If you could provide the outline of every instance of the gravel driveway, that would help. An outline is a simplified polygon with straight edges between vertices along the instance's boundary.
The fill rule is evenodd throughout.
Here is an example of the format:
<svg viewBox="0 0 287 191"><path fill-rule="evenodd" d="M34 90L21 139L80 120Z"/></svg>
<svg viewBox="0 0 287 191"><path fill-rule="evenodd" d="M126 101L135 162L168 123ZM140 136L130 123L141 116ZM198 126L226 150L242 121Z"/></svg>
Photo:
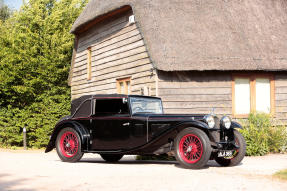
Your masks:
<svg viewBox="0 0 287 191"><path fill-rule="evenodd" d="M41 151L16 151L0 150L0 190L23 190L27 191L40 190L65 190L69 191L74 190L106 190L110 191L117 190L131 191L138 190L154 190L158 191L175 190L179 191L190 190L229 190L273 190L287 190L287 182L274 179L270 176L276 171L287 168L287 155L270 155L262 157L246 157L243 161L241 165L234 167L219 167L215 162L210 161L204 169L196 170L182 169L176 162L154 161L135 161L134 156L125 156L118 164L107 164L101 159L99 155L90 154L86 154L80 162L76 163L62 163L55 152L46 154Z"/></svg>

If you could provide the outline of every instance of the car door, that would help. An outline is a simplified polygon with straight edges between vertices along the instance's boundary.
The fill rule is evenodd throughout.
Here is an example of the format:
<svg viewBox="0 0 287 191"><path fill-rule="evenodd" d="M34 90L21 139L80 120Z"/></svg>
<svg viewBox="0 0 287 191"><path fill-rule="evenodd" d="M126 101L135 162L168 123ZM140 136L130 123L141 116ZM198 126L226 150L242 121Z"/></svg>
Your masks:
<svg viewBox="0 0 287 191"><path fill-rule="evenodd" d="M132 146L130 143L130 129L131 119L128 110L127 103L123 103L122 99L97 99L95 105L96 105L95 110L95 114L92 119L92 127L91 138L92 142L91 147L92 150L124 150L128 149Z"/></svg>
<svg viewBox="0 0 287 191"><path fill-rule="evenodd" d="M147 121L147 117L148 118L145 114L140 115L132 116L130 126L130 144L133 148L142 146L148 142L148 136L147 136L149 132Z"/></svg>

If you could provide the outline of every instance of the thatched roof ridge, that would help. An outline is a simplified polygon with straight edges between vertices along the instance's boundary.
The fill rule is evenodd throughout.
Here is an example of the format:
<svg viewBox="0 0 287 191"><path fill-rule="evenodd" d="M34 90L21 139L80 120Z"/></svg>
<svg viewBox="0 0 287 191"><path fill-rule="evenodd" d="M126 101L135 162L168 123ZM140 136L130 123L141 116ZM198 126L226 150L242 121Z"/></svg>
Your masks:
<svg viewBox="0 0 287 191"><path fill-rule="evenodd" d="M167 71L194 70L246 70L287 71L287 0L176 0L91 0L74 24L72 28L71 32L76 34L86 24L103 15L126 5L132 6L137 23L141 30L154 65L157 69Z"/></svg>

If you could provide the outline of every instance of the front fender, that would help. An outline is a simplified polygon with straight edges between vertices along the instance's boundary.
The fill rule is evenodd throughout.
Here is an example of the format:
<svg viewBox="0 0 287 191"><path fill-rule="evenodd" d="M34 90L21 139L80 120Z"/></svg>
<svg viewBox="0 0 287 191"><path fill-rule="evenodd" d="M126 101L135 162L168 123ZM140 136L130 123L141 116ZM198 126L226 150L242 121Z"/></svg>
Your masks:
<svg viewBox="0 0 287 191"><path fill-rule="evenodd" d="M232 121L231 126L233 128L238 128L242 129L242 127L238 122Z"/></svg>
<svg viewBox="0 0 287 191"><path fill-rule="evenodd" d="M63 128L67 127L71 127L75 129L79 134L81 139L82 147L82 149L88 149L84 146L87 145L88 137L89 137L89 133L87 129L82 125L79 123L75 121L60 121L55 127L52 134L49 142L46 148L45 153L49 152L55 148L55 144L58 134Z"/></svg>
<svg viewBox="0 0 287 191"><path fill-rule="evenodd" d="M201 129L201 130L206 131L210 129L207 124L201 121L192 121L188 122L184 122L180 124L179 123L176 127L178 131L179 132L185 128L189 127L193 127Z"/></svg>

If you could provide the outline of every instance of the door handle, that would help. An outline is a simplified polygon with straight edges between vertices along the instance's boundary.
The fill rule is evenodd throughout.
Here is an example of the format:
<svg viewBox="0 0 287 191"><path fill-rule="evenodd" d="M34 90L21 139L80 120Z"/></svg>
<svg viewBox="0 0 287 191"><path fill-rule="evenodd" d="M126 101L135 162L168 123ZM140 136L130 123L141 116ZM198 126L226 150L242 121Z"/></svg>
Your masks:
<svg viewBox="0 0 287 191"><path fill-rule="evenodd" d="M123 126L129 126L131 124L129 123L124 123Z"/></svg>

